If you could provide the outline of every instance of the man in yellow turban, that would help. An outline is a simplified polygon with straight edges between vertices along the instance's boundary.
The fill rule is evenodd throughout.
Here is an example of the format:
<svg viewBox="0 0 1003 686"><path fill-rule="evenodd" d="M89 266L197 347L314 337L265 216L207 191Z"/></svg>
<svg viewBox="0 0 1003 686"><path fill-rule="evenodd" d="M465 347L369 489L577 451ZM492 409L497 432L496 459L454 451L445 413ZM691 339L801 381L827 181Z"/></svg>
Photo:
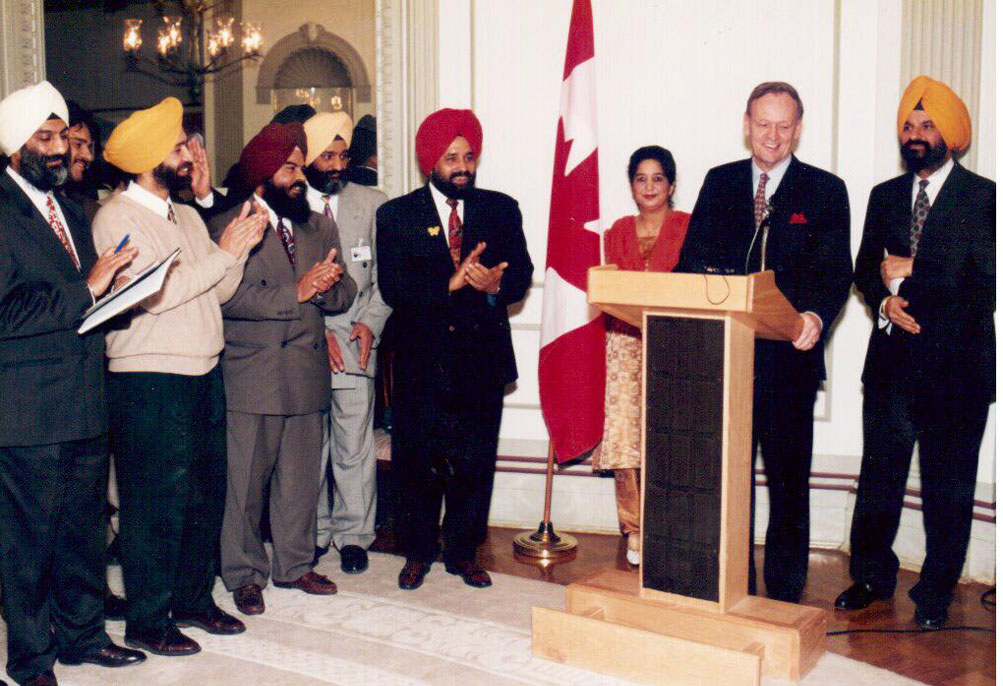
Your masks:
<svg viewBox="0 0 1003 686"><path fill-rule="evenodd" d="M246 203L215 244L198 212L174 200L173 194L191 187L197 164L182 125L182 105L176 98L167 98L153 107L135 112L113 130L105 149L104 158L133 177L124 191L107 200L94 219L94 240L99 249L124 243L138 248L140 255L127 275L181 251L160 292L143 301L136 315L106 332L109 407L120 500L120 533L121 557L127 600L125 643L165 657L199 653L199 644L180 632L178 627L195 626L216 635L244 632L244 624L215 605L212 595L226 484L226 431L223 382L219 361L224 345L221 305L236 292L250 250L261 241L268 215Z"/></svg>
<svg viewBox="0 0 1003 686"><path fill-rule="evenodd" d="M375 539L376 489L376 462L373 423L375 399L376 347L391 310L378 291L375 240L375 213L387 199L383 192L346 181L345 174L353 132L352 121L345 112L316 114L304 124L308 147L304 172L308 182L307 197L312 210L336 222L348 272L358 286L358 294L346 312L325 318L329 363L331 371L331 410L325 419L325 439L321 457L321 490L317 510L315 561L333 545L340 553L341 569L346 573L360 573L368 569L367 549Z"/></svg>
<svg viewBox="0 0 1003 686"><path fill-rule="evenodd" d="M854 583L835 600L836 609L854 610L893 596L899 562L892 549L898 525L914 445L919 444L926 555L918 583L908 592L916 605L915 620L924 629L940 629L946 622L953 591L962 571L969 542L979 449L995 389L995 183L963 168L955 158L970 144L971 128L967 107L947 85L922 75L908 86L898 112L898 136L907 173L874 187L868 205L862 242L856 261L855 283L873 312L875 322L865 360L863 413L864 451L851 533L850 570Z"/></svg>

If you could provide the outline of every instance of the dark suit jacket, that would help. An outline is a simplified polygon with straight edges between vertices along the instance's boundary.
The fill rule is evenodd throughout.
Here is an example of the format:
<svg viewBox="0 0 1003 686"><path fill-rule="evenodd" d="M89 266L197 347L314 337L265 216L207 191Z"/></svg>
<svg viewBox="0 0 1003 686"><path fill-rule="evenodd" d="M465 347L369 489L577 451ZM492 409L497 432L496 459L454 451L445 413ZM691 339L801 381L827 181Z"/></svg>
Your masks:
<svg viewBox="0 0 1003 686"><path fill-rule="evenodd" d="M508 262L499 293L493 298L468 286L449 294L448 281L455 270L438 214L428 185L386 203L377 212L377 251L380 261L378 281L382 297L391 308L400 339L395 347L394 370L395 393L399 391L416 395L515 382L517 373L506 306L523 300L531 281L533 268L522 229L522 218L516 201L501 193L474 188L465 202L462 254L467 255L480 241L488 244L479 262L489 268L503 261Z"/></svg>
<svg viewBox="0 0 1003 686"><path fill-rule="evenodd" d="M852 259L849 246L849 203L845 183L834 175L793 158L772 200L766 267L775 271L777 286L798 312L812 311L822 319L823 329L819 342L809 351L798 351L787 341L757 340L755 354L756 385L764 388L805 387L816 386L825 376L823 351L825 340L848 295L852 279ZM759 243L752 251L747 272L746 263L755 234L753 181L751 160L744 159L712 169L708 172L694 208L676 272L699 272L712 268L736 275L759 271Z"/></svg>
<svg viewBox="0 0 1003 686"><path fill-rule="evenodd" d="M58 198L82 266L80 273L47 221L5 171L0 171L0 389L0 446L17 446L50 444L95 437L107 431L104 385L104 333L93 331L81 337L76 332L85 310L93 303L85 278L97 260L87 219L78 205Z"/></svg>
<svg viewBox="0 0 1003 686"><path fill-rule="evenodd" d="M269 225L260 244L253 249L245 265L242 280L233 297L222 306L226 346L222 358L227 410L257 414L294 415L318 412L330 406L330 378L323 315L337 313L349 308L356 295L356 285L345 267L335 221L313 212L307 223L293 225L297 262L294 270L273 227ZM339 282L317 302L297 302L298 279L316 262L323 261L331 247L338 250L337 261L345 270ZM228 223L241 211L239 205L211 219L209 226L211 238L217 241Z"/></svg>
<svg viewBox="0 0 1003 686"><path fill-rule="evenodd" d="M912 173L907 173L876 186L870 196L862 240L856 261L855 282L875 317L863 374L864 383L918 383L917 387L937 397L967 397L984 401L995 395L995 334L993 316L995 308L995 183L970 172L956 163L941 189L925 223L911 277L904 280L898 293L910 303L905 310L917 320L923 331L915 336L893 326L890 334L877 328L877 312L883 299L890 295L882 280L879 267L886 253L908 257L912 207Z"/></svg>

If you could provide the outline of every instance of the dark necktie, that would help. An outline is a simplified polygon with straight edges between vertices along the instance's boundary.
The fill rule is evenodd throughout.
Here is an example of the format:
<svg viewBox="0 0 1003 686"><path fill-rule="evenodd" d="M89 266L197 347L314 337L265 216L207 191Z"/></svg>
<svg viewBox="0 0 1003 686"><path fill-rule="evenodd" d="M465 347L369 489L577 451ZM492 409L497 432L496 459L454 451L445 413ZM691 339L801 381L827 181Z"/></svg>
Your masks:
<svg viewBox="0 0 1003 686"><path fill-rule="evenodd" d="M176 215L172 203L168 203L168 220L177 225Z"/></svg>
<svg viewBox="0 0 1003 686"><path fill-rule="evenodd" d="M447 198L446 202L451 208L448 223L448 236L450 253L455 266L459 266L461 260L461 256L463 225L458 212L458 200L454 198Z"/></svg>
<svg viewBox="0 0 1003 686"><path fill-rule="evenodd" d="M754 199L755 222L757 230L763 220L767 204L765 195L766 187L769 178L767 173L763 172L760 176L758 185Z"/></svg>
<svg viewBox="0 0 1003 686"><path fill-rule="evenodd" d="M913 258L917 252L924 225L930 210L930 201L925 189L930 182L927 180L919 180L919 188L913 209L910 233L910 254Z"/></svg>
<svg viewBox="0 0 1003 686"><path fill-rule="evenodd" d="M333 213L330 206L331 195L323 195L322 198L324 204L324 208L323 212L324 216L329 218L334 219Z"/></svg>
<svg viewBox="0 0 1003 686"><path fill-rule="evenodd" d="M68 234L59 217L52 196L47 197L48 220L51 227L62 244L64 248L70 255L77 270L81 271L81 265L78 257L69 239Z"/></svg>
<svg viewBox="0 0 1003 686"><path fill-rule="evenodd" d="M296 262L296 249L295 242L292 230L284 218L280 218L278 224L276 231L284 248L291 265L295 266Z"/></svg>

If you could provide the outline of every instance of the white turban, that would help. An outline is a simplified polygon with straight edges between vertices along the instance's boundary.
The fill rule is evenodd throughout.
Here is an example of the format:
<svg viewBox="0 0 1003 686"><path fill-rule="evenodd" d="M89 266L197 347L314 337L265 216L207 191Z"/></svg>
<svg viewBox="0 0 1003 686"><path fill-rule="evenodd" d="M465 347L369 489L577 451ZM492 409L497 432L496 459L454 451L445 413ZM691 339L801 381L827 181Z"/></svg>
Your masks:
<svg viewBox="0 0 1003 686"><path fill-rule="evenodd" d="M323 112L315 115L304 123L308 149L305 156L305 165L309 166L330 146L335 137L342 137L347 147L351 144L353 125L351 118L344 112Z"/></svg>
<svg viewBox="0 0 1003 686"><path fill-rule="evenodd" d="M0 102L0 151L10 156L19 150L49 118L53 113L65 122L69 123L68 109L63 97L48 81L43 81L35 85L26 87L10 94Z"/></svg>

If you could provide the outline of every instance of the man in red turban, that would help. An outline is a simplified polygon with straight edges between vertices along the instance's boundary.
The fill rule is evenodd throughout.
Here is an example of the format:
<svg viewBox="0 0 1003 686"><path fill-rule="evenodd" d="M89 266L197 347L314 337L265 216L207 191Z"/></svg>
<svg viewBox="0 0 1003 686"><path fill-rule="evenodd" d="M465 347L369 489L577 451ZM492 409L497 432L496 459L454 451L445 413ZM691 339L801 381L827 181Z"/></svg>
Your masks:
<svg viewBox="0 0 1003 686"><path fill-rule="evenodd" d="M865 362L863 411L864 451L852 527L850 571L854 583L835 600L836 609L856 610L893 596L899 563L891 547L896 535L913 451L918 441L926 556L918 582L908 593L916 604L915 621L924 629L940 629L946 622L953 591L964 565L970 534L979 452L989 408L995 394L995 183L963 168L954 157L970 144L971 128L966 106L947 85L922 75L908 86L898 113L898 136L907 173L876 186L870 196L855 272L855 283L873 312L875 322Z"/></svg>
<svg viewBox="0 0 1003 686"><path fill-rule="evenodd" d="M222 364L226 401L228 478L225 510L221 535L221 575L240 612L249 615L264 613L263 590L270 576L275 586L325 596L337 592L334 582L312 570L324 412L330 407L328 358L323 317L346 310L356 297L356 283L345 273L336 223L309 210L303 167L307 144L301 123L270 123L245 146L240 157L237 176L268 215L269 225L258 249L248 257L241 281L231 299L222 306L225 347ZM259 527L268 486L273 549L271 563L261 539ZM210 234L217 240L240 206L211 219Z"/></svg>
<svg viewBox="0 0 1003 686"><path fill-rule="evenodd" d="M438 541L439 513L445 496L446 510L442 523L443 557L448 573L460 575L466 584L479 588L491 585L490 576L473 562L476 549L485 536L492 488L504 387L518 378L506 307L523 299L530 284L533 267L527 250L518 203L504 194L475 188L475 171L483 137L480 125L472 111L445 109L431 114L417 130L416 148L419 164L430 183L381 207L376 214L379 288L403 335L395 348L392 408L395 423L392 462L402 492L398 539L405 542L407 561L397 580L403 590L418 588L440 551Z"/></svg>

